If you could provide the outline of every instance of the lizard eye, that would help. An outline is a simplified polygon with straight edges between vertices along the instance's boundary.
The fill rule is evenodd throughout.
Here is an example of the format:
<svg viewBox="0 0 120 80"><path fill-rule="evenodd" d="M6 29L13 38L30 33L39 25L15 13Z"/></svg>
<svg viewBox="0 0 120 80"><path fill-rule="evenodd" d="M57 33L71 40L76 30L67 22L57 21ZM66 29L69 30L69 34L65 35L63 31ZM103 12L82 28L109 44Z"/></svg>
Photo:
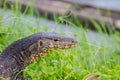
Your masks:
<svg viewBox="0 0 120 80"><path fill-rule="evenodd" d="M54 39L55 42L59 41L59 39Z"/></svg>

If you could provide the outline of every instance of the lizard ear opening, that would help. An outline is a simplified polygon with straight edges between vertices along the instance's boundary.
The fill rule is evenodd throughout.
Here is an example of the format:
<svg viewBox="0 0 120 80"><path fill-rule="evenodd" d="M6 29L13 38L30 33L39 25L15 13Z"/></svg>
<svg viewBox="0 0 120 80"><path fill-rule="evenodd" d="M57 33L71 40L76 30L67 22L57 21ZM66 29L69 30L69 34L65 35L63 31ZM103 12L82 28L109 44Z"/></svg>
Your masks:
<svg viewBox="0 0 120 80"><path fill-rule="evenodd" d="M40 39L39 43L41 47L43 44L43 43Z"/></svg>

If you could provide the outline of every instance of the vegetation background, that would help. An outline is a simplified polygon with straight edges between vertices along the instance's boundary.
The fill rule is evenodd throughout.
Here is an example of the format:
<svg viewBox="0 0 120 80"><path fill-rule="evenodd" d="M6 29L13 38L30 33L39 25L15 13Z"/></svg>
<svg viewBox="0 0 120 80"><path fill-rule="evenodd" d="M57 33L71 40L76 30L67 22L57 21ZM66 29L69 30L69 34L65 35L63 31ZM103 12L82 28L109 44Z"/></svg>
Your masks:
<svg viewBox="0 0 120 80"><path fill-rule="evenodd" d="M104 25L102 26L93 20L91 18L91 21L95 27L96 31L92 31L88 29L90 27L89 26L86 22L86 25L83 25L73 14L71 18L66 18L63 16L58 16L54 15L53 21L48 21L46 24L46 19L49 18L47 14L41 16L33 7L29 8L30 9L26 8L25 12L21 13L20 10L20 6L16 4L15 7L13 4L11 7L12 11L7 8L5 4L0 12L0 53L2 53L3 49L5 49L8 45L17 40L35 33L40 32L51 32L51 31L60 33L60 34L73 37L78 41L78 45L74 48L66 50L55 50L51 52L43 58L42 58L38 61L28 66L24 71L24 76L32 79L33 80L80 80L84 78L86 76L93 73L98 74L100 75L100 79L103 80L120 80L120 48L120 32L114 29L112 29L106 30L103 22L100 22ZM65 21L65 24L60 24Z"/></svg>

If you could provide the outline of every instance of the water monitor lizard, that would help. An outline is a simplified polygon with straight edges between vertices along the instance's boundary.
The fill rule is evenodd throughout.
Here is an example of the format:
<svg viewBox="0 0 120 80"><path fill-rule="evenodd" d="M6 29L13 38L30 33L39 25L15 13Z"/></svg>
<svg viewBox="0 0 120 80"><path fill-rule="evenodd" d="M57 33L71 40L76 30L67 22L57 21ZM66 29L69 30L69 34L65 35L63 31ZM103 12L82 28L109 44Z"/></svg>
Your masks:
<svg viewBox="0 0 120 80"><path fill-rule="evenodd" d="M69 48L74 47L77 43L74 39L62 36L59 34L52 32L47 33L45 32L41 32L34 34L25 38L18 40L11 44L4 50L0 56L0 80L6 80L8 78L11 80L30 80L28 79L23 77L21 72L25 69L25 67L29 65L29 64L34 62L43 56L47 53L52 50L59 49L65 49Z"/></svg>

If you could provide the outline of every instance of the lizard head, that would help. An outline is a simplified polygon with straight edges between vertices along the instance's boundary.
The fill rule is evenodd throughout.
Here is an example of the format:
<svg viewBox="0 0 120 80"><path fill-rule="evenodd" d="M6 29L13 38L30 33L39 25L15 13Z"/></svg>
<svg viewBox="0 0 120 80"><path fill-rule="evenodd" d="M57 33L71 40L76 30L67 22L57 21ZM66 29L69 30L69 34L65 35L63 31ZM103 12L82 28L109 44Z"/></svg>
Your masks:
<svg viewBox="0 0 120 80"><path fill-rule="evenodd" d="M73 47L77 44L77 41L72 38L66 37L63 36L59 34L54 32L49 32L51 33L41 33L41 39L39 41L39 45L42 47L41 50L42 48L46 50L43 51L46 51L58 49L65 49Z"/></svg>
<svg viewBox="0 0 120 80"><path fill-rule="evenodd" d="M29 63L35 62L37 60L41 57L44 56L44 55L52 50L61 49L65 49L73 47L77 44L77 41L72 38L66 37L54 32L42 32L35 34L27 38L26 37L26 41L29 41L27 42L33 41L34 44L33 44L27 49L30 50L25 52L30 52L31 54L30 55L30 59L29 57L30 61Z"/></svg>

